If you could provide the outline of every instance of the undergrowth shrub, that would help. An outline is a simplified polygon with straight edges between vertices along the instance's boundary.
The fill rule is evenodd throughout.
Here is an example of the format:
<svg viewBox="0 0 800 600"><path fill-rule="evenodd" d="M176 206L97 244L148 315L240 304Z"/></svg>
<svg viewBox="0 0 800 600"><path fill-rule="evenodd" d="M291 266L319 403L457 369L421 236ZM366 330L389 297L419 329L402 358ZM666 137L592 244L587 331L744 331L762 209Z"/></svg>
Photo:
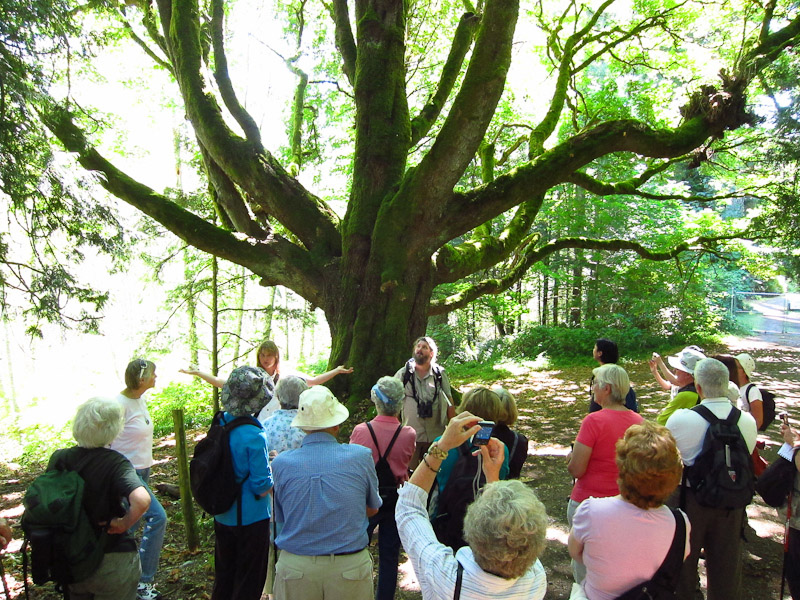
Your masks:
<svg viewBox="0 0 800 600"><path fill-rule="evenodd" d="M186 428L205 428L209 426L214 413L213 396L213 388L205 382L195 379L188 383L171 383L163 389L148 395L147 399L149 412L154 424L154 437L163 436L172 433L174 429L172 409L184 408L184 421Z"/></svg>

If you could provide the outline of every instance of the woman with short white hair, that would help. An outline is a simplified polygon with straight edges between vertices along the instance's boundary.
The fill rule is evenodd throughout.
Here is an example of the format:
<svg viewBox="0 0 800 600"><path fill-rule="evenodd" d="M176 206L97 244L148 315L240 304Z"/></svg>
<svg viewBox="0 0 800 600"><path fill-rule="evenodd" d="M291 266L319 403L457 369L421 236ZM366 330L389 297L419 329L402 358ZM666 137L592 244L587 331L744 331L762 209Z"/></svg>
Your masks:
<svg viewBox="0 0 800 600"><path fill-rule="evenodd" d="M145 512L150 504L150 496L128 459L107 447L119 434L123 425L123 410L115 400L106 398L93 398L79 406L73 421L72 430L77 446L56 451L50 458L47 470L59 468L76 471L84 481L84 507L90 520L99 528L104 526L108 534L103 559L97 570L85 580L69 584L69 597L73 600L135 600L141 569L135 540L129 531ZM123 500L128 501L125 509Z"/></svg>
<svg viewBox="0 0 800 600"><path fill-rule="evenodd" d="M523 600L542 600L547 590L546 574L538 558L544 548L547 519L545 508L530 488L518 481L499 481L499 472L504 459L504 444L493 437L480 451L483 471L488 483L467 511L464 524L464 535L468 545L461 548L454 555L452 549L438 542L428 518L426 501L436 473L448 451L459 446L480 430L480 418L463 411L451 420L440 439L433 443L409 481L400 491L396 512L397 523L403 546L411 561L425 600L454 598L457 590L462 600L504 599Z"/></svg>
<svg viewBox="0 0 800 600"><path fill-rule="evenodd" d="M625 407L625 399L630 387L629 378L623 367L610 363L593 369L594 379L593 388L596 402L601 406L601 410L587 414L582 421L572 452L568 456L568 470L575 480L568 504L567 515L568 524L572 527L572 519L580 503L590 497L603 497L616 496L619 492L617 481L619 475L615 460L615 445L630 426L643 422L643 416ZM577 584L581 583L586 575L585 566L572 560L573 575Z"/></svg>

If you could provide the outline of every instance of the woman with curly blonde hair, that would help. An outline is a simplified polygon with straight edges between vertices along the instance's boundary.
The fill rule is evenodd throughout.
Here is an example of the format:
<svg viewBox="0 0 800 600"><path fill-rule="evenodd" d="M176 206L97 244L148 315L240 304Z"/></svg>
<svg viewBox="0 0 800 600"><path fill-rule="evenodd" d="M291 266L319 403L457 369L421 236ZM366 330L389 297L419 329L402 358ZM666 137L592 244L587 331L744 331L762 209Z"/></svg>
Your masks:
<svg viewBox="0 0 800 600"><path fill-rule="evenodd" d="M666 557L676 532L676 517L664 503L680 483L682 472L682 462L673 437L668 428L645 421L640 424L631 426L616 446L616 462L619 473L619 495L605 498L589 498L582 502L575 513L568 543L571 557L586 566L586 576L581 586L574 586L572 598L588 598L592 600L612 600L631 588L651 579ZM684 558L689 554L689 521L681 511L686 524Z"/></svg>

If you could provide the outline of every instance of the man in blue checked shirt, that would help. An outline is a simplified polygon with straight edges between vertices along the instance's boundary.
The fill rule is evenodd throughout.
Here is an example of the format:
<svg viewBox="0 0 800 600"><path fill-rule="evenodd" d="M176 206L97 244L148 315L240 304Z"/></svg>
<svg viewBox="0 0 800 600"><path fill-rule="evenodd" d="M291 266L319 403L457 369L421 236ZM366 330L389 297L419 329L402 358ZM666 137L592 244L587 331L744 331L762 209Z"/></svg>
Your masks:
<svg viewBox="0 0 800 600"><path fill-rule="evenodd" d="M313 386L301 394L297 414L291 424L307 433L300 448L284 452L274 459L272 466L274 481L275 520L284 526L275 541L280 553L276 566L274 592L276 600L368 600L373 597L371 557L366 549L368 518L377 513L381 503L371 450L363 446L338 443L336 439L340 426L349 416L349 412L325 386Z"/></svg>

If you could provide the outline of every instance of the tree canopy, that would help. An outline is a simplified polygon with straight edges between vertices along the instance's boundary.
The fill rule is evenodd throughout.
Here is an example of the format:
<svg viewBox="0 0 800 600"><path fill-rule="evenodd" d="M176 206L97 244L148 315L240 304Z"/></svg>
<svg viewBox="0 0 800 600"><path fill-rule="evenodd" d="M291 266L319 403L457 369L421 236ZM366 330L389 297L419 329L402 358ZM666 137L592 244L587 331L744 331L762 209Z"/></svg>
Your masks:
<svg viewBox="0 0 800 600"><path fill-rule="evenodd" d="M691 174L711 162L736 172L745 147L768 135L751 98L770 94L781 109L787 102L769 86L785 82L800 34L800 10L792 3L607 0L596 5L573 2L378 0L284 1L277 5L291 55L280 55L296 82L285 139L266 139L243 97L248 81L236 81L226 51L236 34L225 26L238 11L252 10L244 0L130 0L125 4L60 0L59 11L25 17L43 25L28 37L0 29L2 122L39 122L103 187L191 245L249 269L266 285L285 285L325 312L333 341L330 364L354 364L354 376L335 380L341 391L360 398L378 376L396 371L430 316L443 315L478 298L511 289L533 265L567 249L634 253L649 260L670 260L688 251L714 250L727 240L753 235L753 229L702 227L686 238L648 217L648 207L685 201L710 205L719 198L740 195L767 196L765 189L737 181L721 191L697 185ZM130 176L99 145L93 109L75 100L70 84L70 66L113 42L144 52L172 81L178 103L193 131L198 167L207 186L206 211ZM579 222L588 197L601 214L622 197L626 203L597 235L580 235L547 219ZM341 189L314 192L316 181L326 169L337 173ZM263 53L278 53L272 40L264 40ZM553 202L572 189L572 204ZM5 193L19 198L2 173ZM108 219L85 213L83 222ZM794 197L782 196L794 211Z"/></svg>

